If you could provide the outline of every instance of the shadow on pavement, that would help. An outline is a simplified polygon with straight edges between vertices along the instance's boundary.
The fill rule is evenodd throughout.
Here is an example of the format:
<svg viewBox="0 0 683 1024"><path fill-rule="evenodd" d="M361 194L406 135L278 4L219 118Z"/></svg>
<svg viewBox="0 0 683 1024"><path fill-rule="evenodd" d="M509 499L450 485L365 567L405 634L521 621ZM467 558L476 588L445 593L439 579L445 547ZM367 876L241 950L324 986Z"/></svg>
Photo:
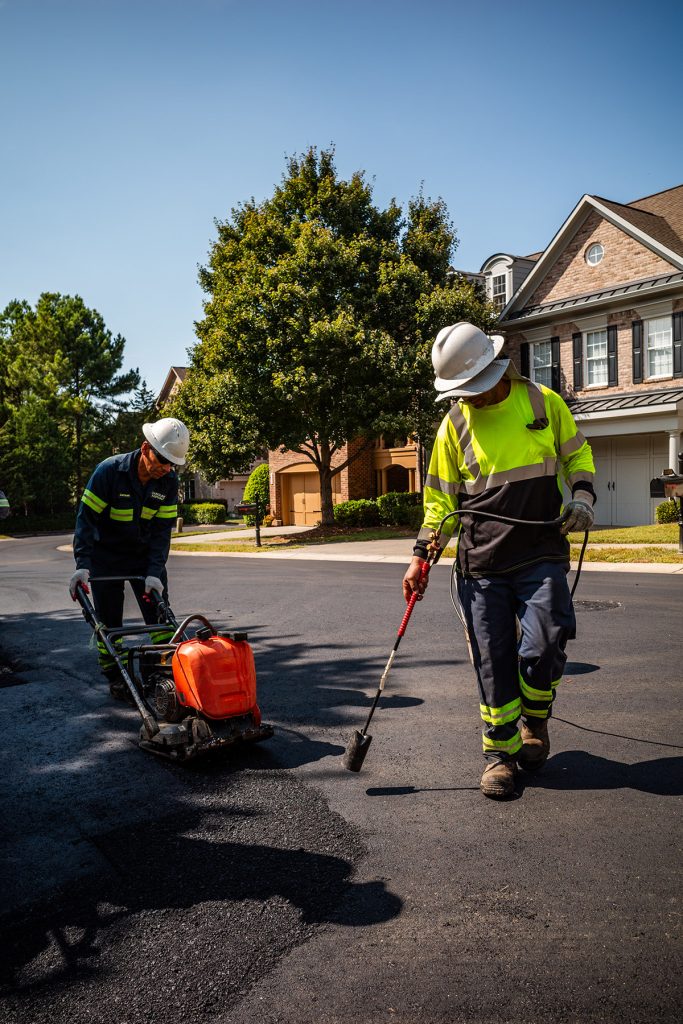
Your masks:
<svg viewBox="0 0 683 1024"><path fill-rule="evenodd" d="M153 962L140 965L145 974L143 987L160 991L168 980L168 966L185 952L174 947L175 935L162 933L165 913L194 910L191 932L196 944L229 959L234 937L257 927L260 945L268 937L274 949L304 941L313 926L327 921L356 928L388 920L399 913L403 902L378 881L355 883L350 880L352 864L343 857L296 848L286 849L260 844L226 841L225 830L210 840L190 833L212 831L211 813L188 811L152 823L118 829L91 839L112 870L107 876L85 878L64 887L58 894L30 909L7 916L0 925L4 951L0 966L0 980L6 991L46 990L98 971L102 960L111 960L111 950L138 944L134 932L158 920ZM223 829L229 817L216 810L214 828ZM169 920L182 931L184 918L175 914ZM202 915L211 923L198 930ZM214 942L216 933L224 935L217 947Z"/></svg>
<svg viewBox="0 0 683 1024"><path fill-rule="evenodd" d="M662 796L677 796L683 794L683 757L666 757L629 764L612 760L578 750L562 752L550 757L544 768L537 774L520 773L518 777L518 788L525 786L559 790L603 790L627 788Z"/></svg>

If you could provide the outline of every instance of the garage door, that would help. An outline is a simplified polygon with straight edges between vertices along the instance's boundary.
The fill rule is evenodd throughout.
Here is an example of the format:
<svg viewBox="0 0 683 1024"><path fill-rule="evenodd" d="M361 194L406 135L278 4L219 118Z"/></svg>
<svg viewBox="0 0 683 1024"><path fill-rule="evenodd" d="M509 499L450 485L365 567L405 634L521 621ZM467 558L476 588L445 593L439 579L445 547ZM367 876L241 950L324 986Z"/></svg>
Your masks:
<svg viewBox="0 0 683 1024"><path fill-rule="evenodd" d="M308 473L288 474L289 494L289 524L294 525L307 525L314 526L321 518L321 499L318 473Z"/></svg>
<svg viewBox="0 0 683 1024"><path fill-rule="evenodd" d="M662 499L649 499L649 483L651 478L659 474L667 458L667 437L662 434L645 434L610 438L589 438L593 453L596 471L595 486L597 498L595 513L597 526L631 526L654 522L654 508Z"/></svg>

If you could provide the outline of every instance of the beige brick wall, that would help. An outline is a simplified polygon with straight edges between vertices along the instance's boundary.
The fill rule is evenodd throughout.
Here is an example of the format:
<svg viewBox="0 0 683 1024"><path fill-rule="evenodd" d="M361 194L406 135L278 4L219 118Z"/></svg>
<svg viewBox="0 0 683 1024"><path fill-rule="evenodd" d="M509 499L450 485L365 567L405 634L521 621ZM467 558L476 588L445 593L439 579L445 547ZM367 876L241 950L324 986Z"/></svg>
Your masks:
<svg viewBox="0 0 683 1024"><path fill-rule="evenodd" d="M683 386L683 378L669 378L651 381L646 380L639 384L633 384L632 351L632 322L641 318L641 314L635 309L610 313L605 312L605 326L615 325L617 329L617 385L585 388L575 392L573 384L573 333L586 332L580 323L570 321L548 325L547 338L560 337L561 393L566 397L606 397L617 392L624 393L662 389ZM511 357L520 370L520 345L528 339L522 331L507 336L504 354ZM683 311L683 296L673 301L673 312Z"/></svg>
<svg viewBox="0 0 683 1024"><path fill-rule="evenodd" d="M339 491L335 498L340 501L371 497L373 492L372 449L367 449L355 458L351 465L341 471L339 475ZM280 471L291 466L301 465L303 470L311 465L311 461L300 453L289 450L283 451L269 451L269 463L271 471L270 496L271 513L278 521L283 519L283 500ZM336 452L332 458L332 466L338 466L345 461L349 453L357 452L363 445L362 439L357 439Z"/></svg>
<svg viewBox="0 0 683 1024"><path fill-rule="evenodd" d="M614 285L673 272L677 269L618 228L606 221L595 210L589 216L527 303L531 306L574 296L602 290ZM589 246L599 242L606 251L601 262L594 268L585 263L585 253Z"/></svg>

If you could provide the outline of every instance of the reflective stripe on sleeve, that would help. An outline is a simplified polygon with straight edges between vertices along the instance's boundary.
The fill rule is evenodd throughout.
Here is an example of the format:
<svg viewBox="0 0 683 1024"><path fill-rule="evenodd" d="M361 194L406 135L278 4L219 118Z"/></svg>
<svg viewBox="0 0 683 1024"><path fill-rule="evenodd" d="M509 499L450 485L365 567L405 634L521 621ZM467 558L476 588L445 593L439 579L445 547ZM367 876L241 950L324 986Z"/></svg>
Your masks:
<svg viewBox="0 0 683 1024"><path fill-rule="evenodd" d="M146 520L150 519L156 515L156 510L147 506L143 506L141 512L141 519Z"/></svg>
<svg viewBox="0 0 683 1024"><path fill-rule="evenodd" d="M579 431L577 431L576 435L563 443L560 446L559 452L560 456L566 456L580 449L586 441L584 435Z"/></svg>
<svg viewBox="0 0 683 1024"><path fill-rule="evenodd" d="M172 505L160 506L156 514L158 519L171 519L177 517L177 504Z"/></svg>
<svg viewBox="0 0 683 1024"><path fill-rule="evenodd" d="M118 508L110 507L110 517L113 521L122 522L133 522L134 510L131 508Z"/></svg>
<svg viewBox="0 0 683 1024"><path fill-rule="evenodd" d="M95 512L99 514L107 507L107 503L101 499L91 491L85 488L81 501Z"/></svg>
<svg viewBox="0 0 683 1024"><path fill-rule="evenodd" d="M460 488L459 482L448 481L432 474L427 474L425 480L425 487L433 489L445 494L456 495Z"/></svg>

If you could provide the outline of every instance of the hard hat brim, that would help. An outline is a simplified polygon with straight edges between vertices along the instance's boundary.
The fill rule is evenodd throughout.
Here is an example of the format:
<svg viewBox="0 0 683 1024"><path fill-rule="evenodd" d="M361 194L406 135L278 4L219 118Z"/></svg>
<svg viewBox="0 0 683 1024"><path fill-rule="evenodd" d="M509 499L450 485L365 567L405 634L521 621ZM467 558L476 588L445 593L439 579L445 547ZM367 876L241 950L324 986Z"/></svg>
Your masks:
<svg viewBox="0 0 683 1024"><path fill-rule="evenodd" d="M494 387L502 378L510 363L509 359L494 361L473 378L438 395L436 401L452 397L472 397L483 393Z"/></svg>

